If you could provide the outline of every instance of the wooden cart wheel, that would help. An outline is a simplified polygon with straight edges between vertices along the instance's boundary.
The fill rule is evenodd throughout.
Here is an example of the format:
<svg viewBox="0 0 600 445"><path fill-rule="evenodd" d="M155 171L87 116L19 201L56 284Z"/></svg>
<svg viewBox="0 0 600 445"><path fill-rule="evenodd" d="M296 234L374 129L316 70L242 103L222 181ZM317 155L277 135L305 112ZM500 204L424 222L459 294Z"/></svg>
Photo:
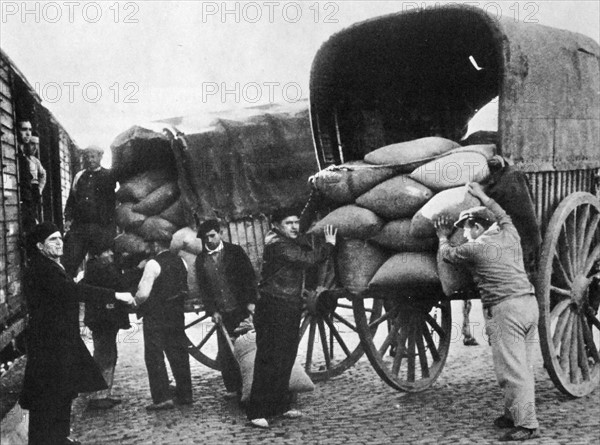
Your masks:
<svg viewBox="0 0 600 445"><path fill-rule="evenodd" d="M562 392L575 397L581 397L593 391L600 381L600 323L598 316L600 270L600 202L592 195L582 191L570 195L562 201L550 220L543 245L536 289L540 313L539 335L545 366L553 382Z"/></svg>
<svg viewBox="0 0 600 445"><path fill-rule="evenodd" d="M211 316L204 311L201 304L192 302L190 303L186 301L185 326L185 333L187 338L187 342L186 346L189 354L196 360L209 367L216 370L220 370L220 366L216 359L218 350L217 330L218 326L212 322Z"/></svg>
<svg viewBox="0 0 600 445"><path fill-rule="evenodd" d="M321 381L339 375L358 361L363 353L351 301L345 297L349 294L323 292L320 297L321 301L329 299L331 305L324 310L318 311L308 310L302 320L300 334L301 338L299 350L299 354L304 360L304 368L313 381ZM370 320L374 320L380 317L382 310L382 301L371 299L370 304L364 307L364 316Z"/></svg>
<svg viewBox="0 0 600 445"><path fill-rule="evenodd" d="M322 381L341 374L359 360L363 353L351 303L353 295L344 289L336 286L335 268L334 261L331 259L318 267L315 280L316 290L306 293L306 310L301 322L300 333L299 355L303 360L305 370L313 381ZM372 301L364 310L364 315L371 320L378 318L382 310L382 301Z"/></svg>
<svg viewBox="0 0 600 445"><path fill-rule="evenodd" d="M355 318L364 349L374 369L386 383L397 390L412 392L422 391L433 385L443 368L448 354L451 337L451 307L449 301L435 301L426 295L418 295L412 298L400 297L386 300L385 306L387 309L384 314L374 320L366 320L364 300L356 299L354 303ZM383 323L390 327L380 330L373 334L374 328ZM438 299L444 294L436 290L435 294Z"/></svg>

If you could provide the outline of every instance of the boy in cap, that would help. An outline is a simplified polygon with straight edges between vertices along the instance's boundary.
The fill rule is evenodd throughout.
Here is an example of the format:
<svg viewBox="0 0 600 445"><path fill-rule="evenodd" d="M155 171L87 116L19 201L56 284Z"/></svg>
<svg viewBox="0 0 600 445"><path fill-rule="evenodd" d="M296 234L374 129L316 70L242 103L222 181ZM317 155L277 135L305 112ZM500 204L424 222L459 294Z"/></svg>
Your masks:
<svg viewBox="0 0 600 445"><path fill-rule="evenodd" d="M535 410L534 377L530 360L536 332L539 314L533 286L529 281L523 262L519 235L509 216L496 202L487 196L479 184L473 182L467 186L469 192L485 205L463 211L454 226L463 229L467 242L456 247L450 245L448 237L453 230L452 223L447 217L440 217L434 222L440 242L439 246L443 260L452 263L465 265L472 274L481 296L487 333L492 348L494 368L500 386L504 391L504 414L494 421L495 426L502 428L512 428L508 433L501 437L501 441L524 440L540 437Z"/></svg>

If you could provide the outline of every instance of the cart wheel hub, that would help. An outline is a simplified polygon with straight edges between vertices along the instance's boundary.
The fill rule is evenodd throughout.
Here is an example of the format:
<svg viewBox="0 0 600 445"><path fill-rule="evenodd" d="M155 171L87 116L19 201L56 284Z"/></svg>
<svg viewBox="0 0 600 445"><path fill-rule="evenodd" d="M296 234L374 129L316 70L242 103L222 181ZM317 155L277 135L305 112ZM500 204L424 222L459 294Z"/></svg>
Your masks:
<svg viewBox="0 0 600 445"><path fill-rule="evenodd" d="M317 289L306 292L305 295L306 303L309 314L313 316L323 317L334 312L337 306L337 295L333 292L323 287L317 287Z"/></svg>
<svg viewBox="0 0 600 445"><path fill-rule="evenodd" d="M587 294L588 289L592 280L589 278L587 278L583 275L578 275L573 282L571 293L573 301L579 306L584 302Z"/></svg>

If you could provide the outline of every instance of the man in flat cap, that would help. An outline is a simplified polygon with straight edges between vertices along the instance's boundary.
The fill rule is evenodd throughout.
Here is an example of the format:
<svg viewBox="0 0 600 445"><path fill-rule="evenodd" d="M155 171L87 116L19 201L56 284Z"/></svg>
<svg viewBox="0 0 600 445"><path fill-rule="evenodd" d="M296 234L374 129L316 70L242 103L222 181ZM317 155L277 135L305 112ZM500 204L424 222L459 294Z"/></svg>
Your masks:
<svg viewBox="0 0 600 445"><path fill-rule="evenodd" d="M65 207L65 229L68 233L65 240L65 254L63 263L69 275L74 276L89 250L90 245L94 239L116 235L115 211L116 201L115 194L116 182L111 171L100 166L104 150L97 146L89 146L83 152L83 158L84 170L78 172L73 181L70 194Z"/></svg>
<svg viewBox="0 0 600 445"><path fill-rule="evenodd" d="M28 307L29 323L27 334L27 361L23 386L19 402L23 408L29 410L29 445L46 444L50 445L80 443L68 438L70 431L71 402L79 393L99 390L107 387L102 375L81 338L79 330L79 301L108 304L123 304L134 305L135 301L130 293L124 293L80 283L76 284L59 262L63 252L62 236L57 226L50 222L43 222L35 227L29 235L28 240L32 253L24 280L24 291Z"/></svg>
<svg viewBox="0 0 600 445"><path fill-rule="evenodd" d="M471 182L468 186L469 193L478 198L484 205L463 211L454 226L463 230L467 242L453 248L447 239L453 230L452 223L447 217L440 217L434 223L438 234L442 259L450 263L463 265L471 272L481 297L487 334L492 348L494 367L498 382L504 393L504 413L494 421L495 427L512 429L499 439L503 441L526 440L539 437L539 428L535 407L535 383L531 360L539 315L534 290L525 270L519 234L507 213L492 199L487 196L479 184Z"/></svg>

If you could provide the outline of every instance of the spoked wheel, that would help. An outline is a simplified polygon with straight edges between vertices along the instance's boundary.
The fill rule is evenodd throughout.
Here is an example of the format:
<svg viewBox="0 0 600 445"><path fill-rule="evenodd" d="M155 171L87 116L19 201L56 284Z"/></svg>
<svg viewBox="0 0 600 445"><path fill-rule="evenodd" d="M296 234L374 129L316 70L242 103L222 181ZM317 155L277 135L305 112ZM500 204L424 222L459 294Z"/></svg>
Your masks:
<svg viewBox="0 0 600 445"><path fill-rule="evenodd" d="M208 313L204 312L201 304L197 302L186 302L185 325L185 333L187 338L187 342L186 346L189 354L198 361L207 366L216 370L220 370L220 366L216 359L218 350L217 330L218 326L212 322L211 316Z"/></svg>
<svg viewBox="0 0 600 445"><path fill-rule="evenodd" d="M432 386L442 371L448 354L451 337L451 309L449 300L437 302L425 294L412 298L398 297L386 300L386 312L374 320L368 320L365 316L365 300L356 299L354 303L355 318L363 346L371 364L381 378L389 385L397 390L412 392L422 391ZM388 329L375 330L379 324L388 325ZM440 293L437 297L444 296Z"/></svg>
<svg viewBox="0 0 600 445"><path fill-rule="evenodd" d="M333 260L329 260L321 265L316 273L316 290L306 293L306 310L301 323L300 334L299 356L304 358L304 368L313 381L321 381L341 374L359 360L363 353L351 303L353 297L351 293L336 286L335 269ZM382 301L375 301L364 309L364 316L371 320L378 318L382 310Z"/></svg>
<svg viewBox="0 0 600 445"><path fill-rule="evenodd" d="M562 392L575 397L587 395L597 387L600 381L600 323L598 316L600 270L600 203L593 195L583 192L576 192L565 198L554 213L547 229L540 264L537 289L540 312L540 342L546 368L553 382Z"/></svg>
<svg viewBox="0 0 600 445"><path fill-rule="evenodd" d="M313 381L321 381L339 375L358 361L363 353L351 302L346 298L350 296L346 292L324 291L319 295L314 296L319 302L308 309L301 323L299 355L305 357L304 366L306 371ZM382 310L382 300L371 300L370 304L364 308L364 317L369 320L374 320L380 317Z"/></svg>

